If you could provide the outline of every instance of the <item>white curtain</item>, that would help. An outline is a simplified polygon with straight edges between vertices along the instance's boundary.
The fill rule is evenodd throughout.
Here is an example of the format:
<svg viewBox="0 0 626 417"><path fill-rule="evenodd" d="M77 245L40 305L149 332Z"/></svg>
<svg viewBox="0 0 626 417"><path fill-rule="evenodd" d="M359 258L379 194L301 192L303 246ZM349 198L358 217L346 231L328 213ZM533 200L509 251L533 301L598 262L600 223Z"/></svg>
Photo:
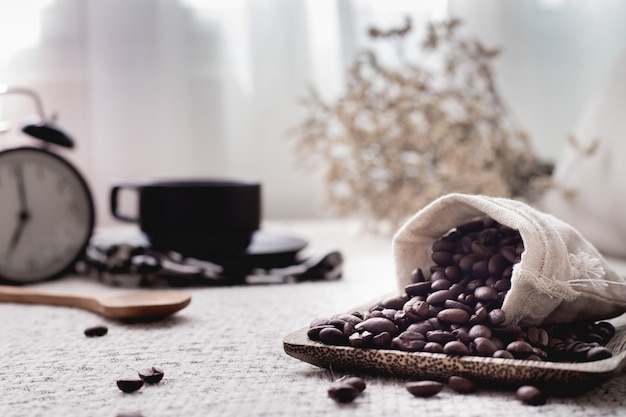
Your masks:
<svg viewBox="0 0 626 417"><path fill-rule="evenodd" d="M117 180L139 181L179 177L237 177L259 179L263 184L264 218L296 218L324 216L322 170L311 172L298 169L287 131L302 119L304 110L298 103L312 84L328 99L336 98L343 88L345 69L359 51L370 45L365 32L370 25L399 26L408 14L419 28L426 20L457 16L467 21L467 28L491 46L502 46L506 53L500 62L502 91L521 121L541 143L556 143L543 146L543 152L553 156L577 116L587 94L626 38L625 29L626 6L617 1L594 1L596 17L586 28L573 27L585 7L593 8L590 1L508 1L480 0L462 1L418 0L28 0L12 1L0 0L0 82L35 88L42 96L47 113L58 111L58 123L76 137L77 149L61 152L77 164L90 183L97 205L99 225L112 223L108 210L108 189ZM4 98L0 103L0 119L16 119L34 110L26 100ZM0 136L0 145L27 140L14 130ZM565 48L570 61L561 60ZM540 109L546 101L551 108Z"/></svg>

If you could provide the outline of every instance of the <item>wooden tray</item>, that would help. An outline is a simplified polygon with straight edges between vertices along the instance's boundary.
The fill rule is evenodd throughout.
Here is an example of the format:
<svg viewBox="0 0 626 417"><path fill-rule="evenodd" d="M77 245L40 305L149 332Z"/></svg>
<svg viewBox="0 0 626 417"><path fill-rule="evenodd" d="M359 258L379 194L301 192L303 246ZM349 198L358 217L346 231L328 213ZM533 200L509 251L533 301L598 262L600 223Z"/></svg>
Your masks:
<svg viewBox="0 0 626 417"><path fill-rule="evenodd" d="M598 386L621 371L626 364L626 316L612 321L618 331L606 347L614 353L613 357L599 361L580 363L544 362L513 359L489 358L473 356L451 356L443 354L420 352L405 352L397 350L365 349L346 346L332 346L310 340L307 336L308 328L304 328L286 336L283 341L284 350L290 356L317 366L345 372L364 373L404 378L445 380L453 375L465 376L487 385L503 386L518 386L524 384L532 384L546 387L552 391L572 394Z"/></svg>

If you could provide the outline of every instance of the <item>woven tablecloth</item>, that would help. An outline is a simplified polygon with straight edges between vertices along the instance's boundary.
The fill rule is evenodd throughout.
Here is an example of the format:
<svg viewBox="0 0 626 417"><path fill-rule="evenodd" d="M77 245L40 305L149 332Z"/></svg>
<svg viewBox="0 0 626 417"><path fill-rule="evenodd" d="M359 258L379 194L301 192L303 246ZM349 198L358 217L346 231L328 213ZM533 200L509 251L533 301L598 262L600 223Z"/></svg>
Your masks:
<svg viewBox="0 0 626 417"><path fill-rule="evenodd" d="M413 397L404 388L404 380L366 375L367 390L351 404L339 405L327 397L330 382L341 375L297 360L285 354L282 345L283 336L308 325L313 318L339 313L396 291L389 239L365 235L354 224L334 221L282 223L273 225L273 230L288 232L309 240L309 250L340 249L346 260L344 277L338 281L278 285L188 288L193 298L190 306L173 316L159 322L127 324L104 319L92 313L71 308L0 303L0 416L72 416L113 417L125 410L138 410L146 417L203 416L410 416L414 415L480 417L531 415L574 417L579 416L626 416L626 373L621 373L598 388L576 397L550 398L545 406L534 407L521 404L512 392L482 389L475 393L463 395L446 388L435 397L424 399ZM146 386L131 394L120 392L115 383L118 378L136 378L137 369L160 366L166 375L159 384ZM110 291L115 290L83 277L68 277L38 286L79 291ZM83 329L96 324L105 324L110 330L104 337L86 338Z"/></svg>

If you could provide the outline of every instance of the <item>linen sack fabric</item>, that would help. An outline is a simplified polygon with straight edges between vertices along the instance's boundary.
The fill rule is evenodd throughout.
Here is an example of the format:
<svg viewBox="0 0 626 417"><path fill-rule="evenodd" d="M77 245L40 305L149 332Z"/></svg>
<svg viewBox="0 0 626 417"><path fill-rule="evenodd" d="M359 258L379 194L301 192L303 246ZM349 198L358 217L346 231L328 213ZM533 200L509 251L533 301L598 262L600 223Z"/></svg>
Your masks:
<svg viewBox="0 0 626 417"><path fill-rule="evenodd" d="M607 262L593 245L570 225L549 214L540 211L522 202L510 199L464 194L448 194L430 203L402 225L393 238L392 245L397 281L401 289L411 283L412 270L422 268L425 274L429 273L433 242L455 227L480 217L487 215L501 224L519 231L525 247L520 262L514 265L511 280L511 287L504 300L502 308L505 312L506 323L516 323L523 326L553 323L566 323L584 319L597 320L611 318L626 312L626 279L618 274Z"/></svg>
<svg viewBox="0 0 626 417"><path fill-rule="evenodd" d="M626 204L626 165L623 160L626 153L626 119L623 112L626 107L626 78L623 71L626 66L626 48L619 56L602 84L595 98L589 105L576 125L572 134L576 144L568 143L555 168L554 180L557 187L548 190L538 204L539 208L556 216L574 226L605 255L626 259L626 218L623 214L623 208Z"/></svg>

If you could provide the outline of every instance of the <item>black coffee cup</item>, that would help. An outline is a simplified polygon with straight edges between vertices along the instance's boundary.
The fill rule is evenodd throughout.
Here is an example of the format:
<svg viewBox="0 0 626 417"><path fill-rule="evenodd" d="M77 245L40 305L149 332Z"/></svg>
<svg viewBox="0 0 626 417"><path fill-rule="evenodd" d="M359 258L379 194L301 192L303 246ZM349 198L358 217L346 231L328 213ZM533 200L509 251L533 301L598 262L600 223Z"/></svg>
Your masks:
<svg viewBox="0 0 626 417"><path fill-rule="evenodd" d="M201 179L199 180L171 180L137 184L129 183L116 184L111 188L110 199L110 207L112 215L119 220L138 223L140 228L144 232L152 246L156 248L174 250L190 256L215 252L226 252L241 251L248 247L254 234L260 227L261 215L261 187L258 182L237 180ZM123 189L138 192L138 207L136 216L120 213L118 205L118 198Z"/></svg>

